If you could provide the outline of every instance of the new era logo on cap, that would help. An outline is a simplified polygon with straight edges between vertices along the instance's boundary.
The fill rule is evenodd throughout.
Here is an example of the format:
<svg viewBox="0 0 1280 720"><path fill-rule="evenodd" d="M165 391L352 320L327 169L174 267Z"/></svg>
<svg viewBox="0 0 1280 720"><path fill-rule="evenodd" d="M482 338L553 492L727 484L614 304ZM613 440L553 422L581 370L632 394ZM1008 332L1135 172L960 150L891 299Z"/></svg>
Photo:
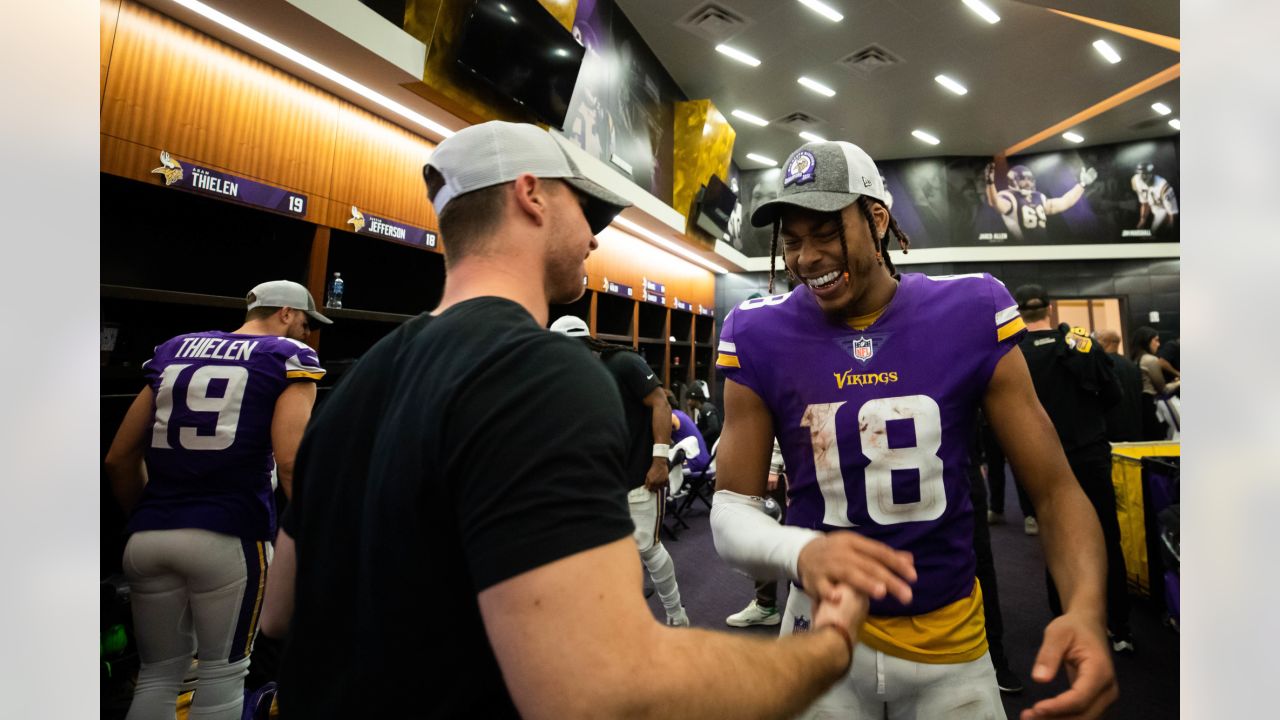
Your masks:
<svg viewBox="0 0 1280 720"><path fill-rule="evenodd" d="M809 142L791 154L784 166L785 170L782 189L777 197L761 204L752 211L751 222L756 227L765 227L773 223L785 206L790 205L820 212L838 212L856 201L861 194L887 204L887 196L881 176L873 160L859 146L843 141Z"/></svg>

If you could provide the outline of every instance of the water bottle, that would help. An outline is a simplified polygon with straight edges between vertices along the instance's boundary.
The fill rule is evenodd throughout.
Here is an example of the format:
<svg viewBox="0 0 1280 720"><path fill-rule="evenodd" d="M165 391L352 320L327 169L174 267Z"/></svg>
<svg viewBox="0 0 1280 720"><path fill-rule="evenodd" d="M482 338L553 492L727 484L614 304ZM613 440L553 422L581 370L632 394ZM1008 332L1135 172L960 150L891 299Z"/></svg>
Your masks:
<svg viewBox="0 0 1280 720"><path fill-rule="evenodd" d="M339 272L335 272L331 281L325 304L326 308L341 309L343 306L343 301L344 283Z"/></svg>

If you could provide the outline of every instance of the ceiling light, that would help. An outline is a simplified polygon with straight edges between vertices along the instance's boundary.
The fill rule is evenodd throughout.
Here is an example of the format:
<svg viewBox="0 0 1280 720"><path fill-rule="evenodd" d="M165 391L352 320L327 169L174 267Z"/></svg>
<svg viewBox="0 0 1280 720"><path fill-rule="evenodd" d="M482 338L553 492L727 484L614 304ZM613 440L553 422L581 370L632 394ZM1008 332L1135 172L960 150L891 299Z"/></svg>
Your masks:
<svg viewBox="0 0 1280 720"><path fill-rule="evenodd" d="M1121 58L1117 52L1104 40L1098 40L1093 43L1093 47L1106 59L1113 64L1120 62Z"/></svg>
<svg viewBox="0 0 1280 720"><path fill-rule="evenodd" d="M827 97L831 97L836 94L834 90L812 79L803 76L798 78L798 83L805 87L821 94Z"/></svg>
<svg viewBox="0 0 1280 720"><path fill-rule="evenodd" d="M798 136L809 142L826 142L825 138L808 131L801 131Z"/></svg>
<svg viewBox="0 0 1280 720"><path fill-rule="evenodd" d="M799 0L800 3L813 10L828 19L834 22L840 22L844 16L833 8L818 0Z"/></svg>
<svg viewBox="0 0 1280 720"><path fill-rule="evenodd" d="M1168 124L1173 128L1180 131L1181 127L1179 118L1173 118L1168 121Z"/></svg>
<svg viewBox="0 0 1280 720"><path fill-rule="evenodd" d="M1165 104L1161 102L1155 102L1151 107L1157 112L1161 115L1169 115L1172 111L1170 107Z"/></svg>
<svg viewBox="0 0 1280 720"><path fill-rule="evenodd" d="M968 93L967 88L950 78L944 75L936 75L935 81L952 92L958 95L964 95Z"/></svg>
<svg viewBox="0 0 1280 720"><path fill-rule="evenodd" d="M619 216L614 219L613 223L624 228L634 235L638 235L647 239L718 274L726 274L730 272L725 268L708 260L677 243L661 236L634 222Z"/></svg>
<svg viewBox="0 0 1280 720"><path fill-rule="evenodd" d="M989 23L994 24L1000 21L1000 17L988 6L980 0L963 0L964 4Z"/></svg>
<svg viewBox="0 0 1280 720"><path fill-rule="evenodd" d="M761 64L760 60L748 54L737 49L724 44L720 44L715 47L715 50L737 61L750 66L755 67Z"/></svg>
<svg viewBox="0 0 1280 720"><path fill-rule="evenodd" d="M407 107L328 67L231 17L196 0L174 0L175 2L220 25L325 78L430 131L443 138L452 136L454 131Z"/></svg>
<svg viewBox="0 0 1280 720"><path fill-rule="evenodd" d="M735 108L731 113L734 116L758 126L763 127L769 125L768 121L761 118L755 115Z"/></svg>
<svg viewBox="0 0 1280 720"><path fill-rule="evenodd" d="M751 160L770 166L776 166L778 161L755 153L748 153L746 157Z"/></svg>
<svg viewBox="0 0 1280 720"><path fill-rule="evenodd" d="M1083 142L1084 138L1080 135L1074 132L1069 131L1062 134L1063 138L1073 143L1079 143Z"/></svg>
<svg viewBox="0 0 1280 720"><path fill-rule="evenodd" d="M941 141L934 136L924 131L916 129L912 131L912 135L918 139L923 141L932 145L938 145Z"/></svg>

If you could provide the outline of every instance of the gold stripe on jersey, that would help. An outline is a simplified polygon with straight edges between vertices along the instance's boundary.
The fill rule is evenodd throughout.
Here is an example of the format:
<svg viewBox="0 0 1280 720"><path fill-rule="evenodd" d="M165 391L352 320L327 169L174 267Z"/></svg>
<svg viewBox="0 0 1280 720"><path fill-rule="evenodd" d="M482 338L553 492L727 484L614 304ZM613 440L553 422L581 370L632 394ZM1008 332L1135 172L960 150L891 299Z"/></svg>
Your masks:
<svg viewBox="0 0 1280 720"><path fill-rule="evenodd" d="M931 612L915 616L870 616L865 623L860 640L873 648L889 655L917 662L933 664L949 664L970 662L981 657L988 649L986 636L982 594L979 583L975 578L973 590L969 596Z"/></svg>
<svg viewBox="0 0 1280 720"><path fill-rule="evenodd" d="M1025 323L1020 316L997 329L997 341L1002 342L1018 332L1026 328Z"/></svg>
<svg viewBox="0 0 1280 720"><path fill-rule="evenodd" d="M257 541L256 546L258 557L259 576L255 601L246 639L245 650L246 655L251 653L257 628L257 624L262 605L266 583L267 564L265 556L263 541Z"/></svg>
<svg viewBox="0 0 1280 720"><path fill-rule="evenodd" d="M313 372L302 370L295 370L286 372L286 377L289 379L297 379L302 378L306 379L319 380L324 376L325 372Z"/></svg>
<svg viewBox="0 0 1280 720"><path fill-rule="evenodd" d="M740 363L738 357L734 355L730 355L723 353L719 353L716 363L718 367L727 367L740 368Z"/></svg>
<svg viewBox="0 0 1280 720"><path fill-rule="evenodd" d="M885 306L869 314L846 319L846 324L855 330L862 331L868 328L882 316L888 306L887 303Z"/></svg>

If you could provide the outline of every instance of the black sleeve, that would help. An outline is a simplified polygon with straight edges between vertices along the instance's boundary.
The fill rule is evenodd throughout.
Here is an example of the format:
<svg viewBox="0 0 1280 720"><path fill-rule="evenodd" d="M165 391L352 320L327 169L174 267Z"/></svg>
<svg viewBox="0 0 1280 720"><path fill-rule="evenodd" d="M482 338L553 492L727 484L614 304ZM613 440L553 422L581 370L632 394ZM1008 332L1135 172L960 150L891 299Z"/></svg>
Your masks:
<svg viewBox="0 0 1280 720"><path fill-rule="evenodd" d="M704 411L701 417L705 418L705 424L704 437L718 437L721 430L721 423L716 407L708 403L704 403Z"/></svg>
<svg viewBox="0 0 1280 720"><path fill-rule="evenodd" d="M1099 368L1099 397L1104 410L1108 410L1118 404L1123 399L1123 390L1113 360L1096 343L1091 349L1090 356Z"/></svg>
<svg viewBox="0 0 1280 720"><path fill-rule="evenodd" d="M609 365L623 391L637 400L642 400L646 397L655 389L661 387L661 380L656 378L656 374L639 355L632 352L618 352L609 358Z"/></svg>
<svg viewBox="0 0 1280 720"><path fill-rule="evenodd" d="M519 574L570 555L629 536L634 530L627 506L624 464L626 431L619 393L605 369L579 343L543 334L543 338L492 363L458 392L449 422L446 469L466 559L477 592Z"/></svg>

